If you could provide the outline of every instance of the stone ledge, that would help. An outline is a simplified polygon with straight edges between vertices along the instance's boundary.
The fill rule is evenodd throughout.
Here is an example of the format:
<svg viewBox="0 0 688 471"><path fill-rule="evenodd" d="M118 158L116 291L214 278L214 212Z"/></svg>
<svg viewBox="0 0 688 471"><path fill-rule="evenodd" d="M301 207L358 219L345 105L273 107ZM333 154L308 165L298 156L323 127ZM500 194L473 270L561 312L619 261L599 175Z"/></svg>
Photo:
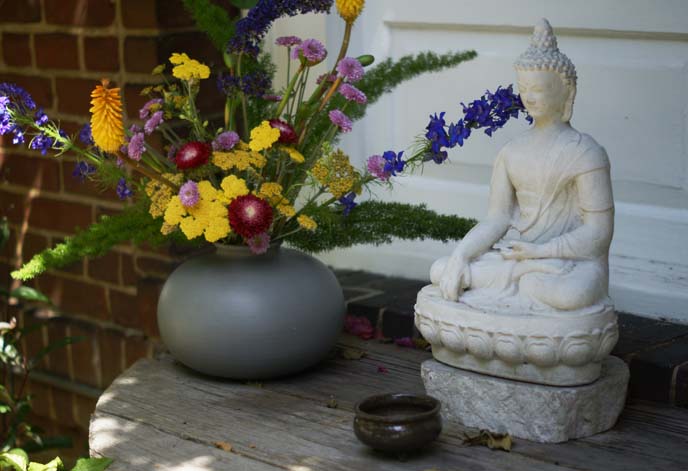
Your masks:
<svg viewBox="0 0 688 471"><path fill-rule="evenodd" d="M629 397L657 401L688 408L688 325L679 324L618 312L620 339L611 354L622 359L629 365L631 376L629 388ZM412 280L353 270L334 270L344 290L350 315L368 318L382 337L400 338L407 337L418 338L419 334L414 325L414 308L417 292L429 282L422 280Z"/></svg>

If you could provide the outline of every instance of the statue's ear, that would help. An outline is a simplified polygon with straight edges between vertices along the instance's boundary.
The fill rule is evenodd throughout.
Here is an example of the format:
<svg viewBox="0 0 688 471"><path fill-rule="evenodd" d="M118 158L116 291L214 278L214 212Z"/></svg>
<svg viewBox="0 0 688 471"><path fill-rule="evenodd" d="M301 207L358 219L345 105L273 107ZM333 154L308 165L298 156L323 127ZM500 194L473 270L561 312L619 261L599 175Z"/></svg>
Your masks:
<svg viewBox="0 0 688 471"><path fill-rule="evenodd" d="M569 86L569 95L565 103L563 112L562 117L562 122L568 122L571 120L576 93L576 89L575 85L573 86Z"/></svg>

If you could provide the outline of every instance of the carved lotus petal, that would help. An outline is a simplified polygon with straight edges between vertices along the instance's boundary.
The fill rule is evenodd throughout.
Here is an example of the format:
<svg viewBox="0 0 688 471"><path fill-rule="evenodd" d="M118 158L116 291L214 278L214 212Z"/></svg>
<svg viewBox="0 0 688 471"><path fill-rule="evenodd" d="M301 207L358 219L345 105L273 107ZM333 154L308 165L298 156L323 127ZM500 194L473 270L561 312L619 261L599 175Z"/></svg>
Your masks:
<svg viewBox="0 0 688 471"><path fill-rule="evenodd" d="M588 334L580 333L578 334L570 335L563 339L560 345L560 354L561 362L570 366L582 366L592 361L597 349L597 345L596 338Z"/></svg>
<svg viewBox="0 0 688 471"><path fill-rule="evenodd" d="M440 332L438 327L435 322L424 316L416 315L416 325L424 339L432 345L437 345L441 344L440 336Z"/></svg>
<svg viewBox="0 0 688 471"><path fill-rule="evenodd" d="M527 361L537 366L546 367L555 365L558 361L557 348L555 340L549 337L529 337L526 342L525 351Z"/></svg>
<svg viewBox="0 0 688 471"><path fill-rule="evenodd" d="M495 353L500 359L508 363L522 363L524 358L521 341L517 336L506 334L497 334L495 341Z"/></svg>
<svg viewBox="0 0 688 471"><path fill-rule="evenodd" d="M492 340L489 334L481 330L473 329L466 329L466 342L468 351L473 355L478 358L486 360L493 358L493 351Z"/></svg>
<svg viewBox="0 0 688 471"><path fill-rule="evenodd" d="M618 326L616 322L612 322L607 325L602 331L600 344L596 354L594 358L595 361L600 361L606 357L612 350L616 344L619 338Z"/></svg>
<svg viewBox="0 0 688 471"><path fill-rule="evenodd" d="M440 337L442 344L450 350L457 353L463 353L466 349L466 344L465 337L458 327L454 327L450 328L445 327L440 330Z"/></svg>

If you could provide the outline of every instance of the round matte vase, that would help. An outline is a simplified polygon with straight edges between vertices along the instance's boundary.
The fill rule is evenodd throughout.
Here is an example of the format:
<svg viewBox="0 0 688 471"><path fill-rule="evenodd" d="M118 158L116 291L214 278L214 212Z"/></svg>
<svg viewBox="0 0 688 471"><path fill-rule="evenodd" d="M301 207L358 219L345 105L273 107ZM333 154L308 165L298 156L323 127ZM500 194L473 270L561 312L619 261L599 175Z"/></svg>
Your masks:
<svg viewBox="0 0 688 471"><path fill-rule="evenodd" d="M176 359L194 370L210 375L238 379L267 379L295 373L318 363L334 345L342 328L345 310L342 290L334 274L317 259L298 251L279 247L271 247L264 255L253 255L246 247L217 246L217 252L187 260L171 274L163 287L158 304L158 323L162 339Z"/></svg>

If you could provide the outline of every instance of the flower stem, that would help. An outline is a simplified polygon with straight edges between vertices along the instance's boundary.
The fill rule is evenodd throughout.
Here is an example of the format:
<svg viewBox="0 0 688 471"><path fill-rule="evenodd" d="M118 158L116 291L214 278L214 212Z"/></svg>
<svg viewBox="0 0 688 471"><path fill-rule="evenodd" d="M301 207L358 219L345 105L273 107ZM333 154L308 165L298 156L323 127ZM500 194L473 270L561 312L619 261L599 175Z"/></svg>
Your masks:
<svg viewBox="0 0 688 471"><path fill-rule="evenodd" d="M280 118L281 115L285 108L298 79L303 71L305 67L302 63L297 72L291 80L288 85L280 102L276 111L276 118Z"/></svg>
<svg viewBox="0 0 688 471"><path fill-rule="evenodd" d="M142 166L136 161L127 156L120 152L116 152L117 157L127 164L134 170L148 177L168 186L175 191L175 193L179 191L179 187L164 177Z"/></svg>

